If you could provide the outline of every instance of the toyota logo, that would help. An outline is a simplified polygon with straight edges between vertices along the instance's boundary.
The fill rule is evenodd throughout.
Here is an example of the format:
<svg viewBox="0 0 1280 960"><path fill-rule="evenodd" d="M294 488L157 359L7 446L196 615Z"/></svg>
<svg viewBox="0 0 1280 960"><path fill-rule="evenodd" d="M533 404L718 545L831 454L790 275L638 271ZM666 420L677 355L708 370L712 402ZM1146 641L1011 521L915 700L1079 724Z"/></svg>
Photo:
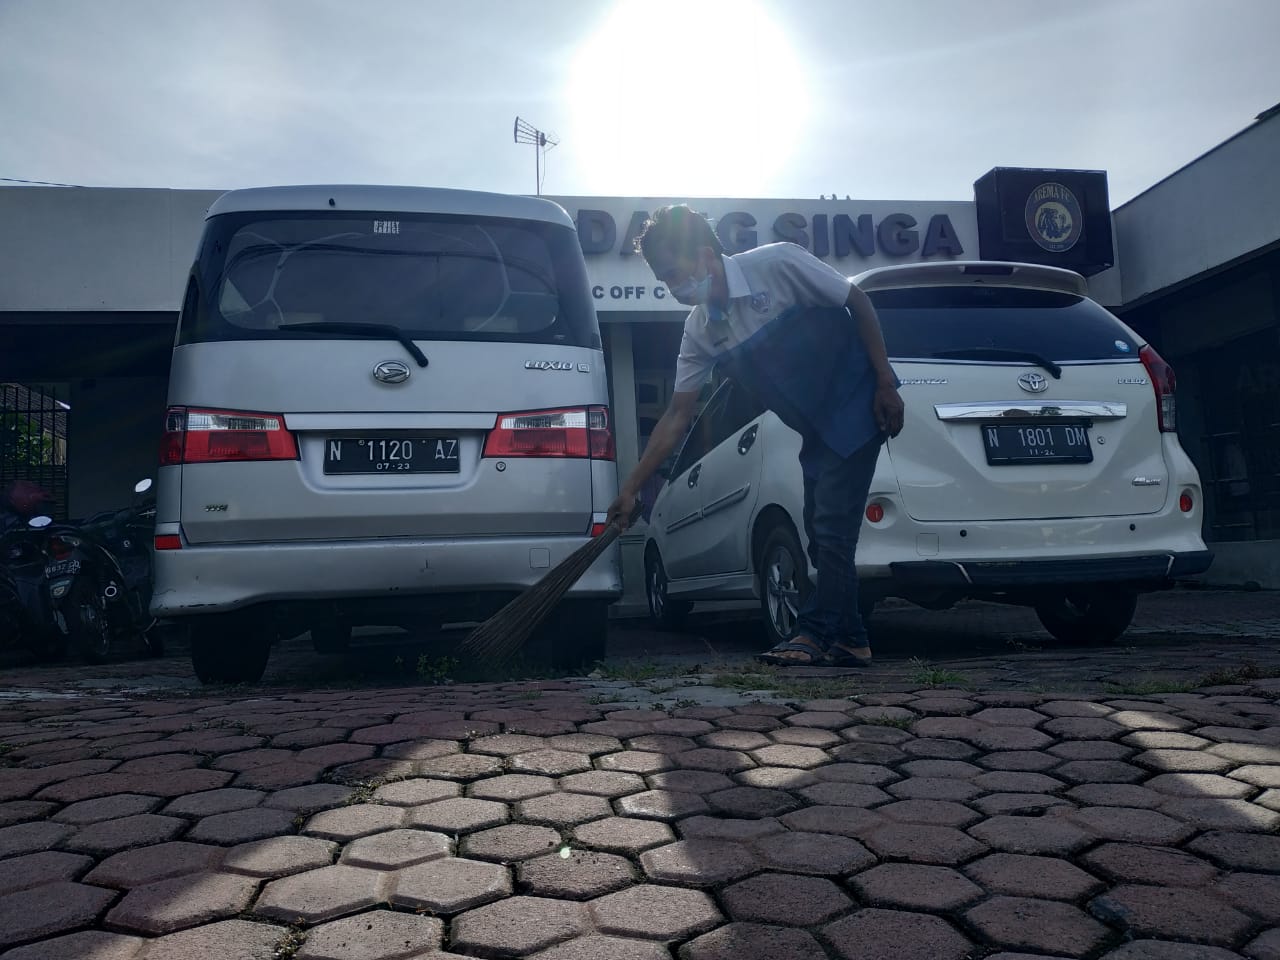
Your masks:
<svg viewBox="0 0 1280 960"><path fill-rule="evenodd" d="M1030 393L1043 393L1048 387L1048 382L1045 377L1037 373L1026 373L1018 376L1018 384L1024 390Z"/></svg>
<svg viewBox="0 0 1280 960"><path fill-rule="evenodd" d="M380 382L390 384L397 384L405 382L410 376L410 368L406 363L396 360L389 360L378 363L373 369L373 377Z"/></svg>

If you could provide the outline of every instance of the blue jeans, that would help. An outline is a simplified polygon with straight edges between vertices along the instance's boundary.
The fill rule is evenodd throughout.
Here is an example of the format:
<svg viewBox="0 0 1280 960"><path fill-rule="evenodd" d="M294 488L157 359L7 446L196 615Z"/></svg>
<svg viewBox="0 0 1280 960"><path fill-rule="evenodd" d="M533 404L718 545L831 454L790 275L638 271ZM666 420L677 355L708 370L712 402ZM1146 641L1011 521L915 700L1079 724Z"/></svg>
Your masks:
<svg viewBox="0 0 1280 960"><path fill-rule="evenodd" d="M858 581L855 564L855 555L869 490L883 440L879 435L845 459L814 437L805 438L800 457L804 481L803 517L811 566L815 572L813 586L800 611L796 632L809 637L826 649L833 643L862 648L869 646L866 630L858 610Z"/></svg>

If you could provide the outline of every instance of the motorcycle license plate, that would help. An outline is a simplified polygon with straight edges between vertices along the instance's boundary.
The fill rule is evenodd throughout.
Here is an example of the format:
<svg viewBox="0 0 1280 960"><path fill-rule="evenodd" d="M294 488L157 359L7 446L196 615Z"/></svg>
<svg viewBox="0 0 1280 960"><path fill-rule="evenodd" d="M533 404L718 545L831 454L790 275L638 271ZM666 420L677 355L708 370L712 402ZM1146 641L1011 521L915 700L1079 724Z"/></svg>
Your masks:
<svg viewBox="0 0 1280 960"><path fill-rule="evenodd" d="M51 563L45 566L45 574L46 578L52 578L61 576L74 575L80 571L81 563L78 559L69 559Z"/></svg>

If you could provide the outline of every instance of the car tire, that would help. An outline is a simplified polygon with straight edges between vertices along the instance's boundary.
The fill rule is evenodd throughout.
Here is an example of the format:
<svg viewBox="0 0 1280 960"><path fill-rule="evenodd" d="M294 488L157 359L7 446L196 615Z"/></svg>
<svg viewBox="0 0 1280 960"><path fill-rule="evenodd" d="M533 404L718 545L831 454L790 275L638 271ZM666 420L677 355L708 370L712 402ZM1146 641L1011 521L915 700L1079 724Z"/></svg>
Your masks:
<svg viewBox="0 0 1280 960"><path fill-rule="evenodd" d="M677 630L683 625L692 609L692 603L686 600L672 599L668 592L668 580L660 554L656 548L650 551L646 559L646 592L650 617L658 627L668 630Z"/></svg>
<svg viewBox="0 0 1280 960"><path fill-rule="evenodd" d="M193 669L202 684L256 683L262 678L268 660L273 637L269 622L258 613L234 613L202 616L193 618L189 628Z"/></svg>
<svg viewBox="0 0 1280 960"><path fill-rule="evenodd" d="M531 664L569 671L590 667L605 658L608 627L608 601L592 600L563 600L536 629L525 647L525 657Z"/></svg>
<svg viewBox="0 0 1280 960"><path fill-rule="evenodd" d="M63 609L67 621L72 648L89 663L100 664L108 660L111 650L111 626L107 615L106 602L96 582L88 577L76 577L73 581Z"/></svg>
<svg viewBox="0 0 1280 960"><path fill-rule="evenodd" d="M801 606L810 588L806 559L797 536L790 523L778 522L765 537L759 557L757 573L759 578L761 610L769 648L789 640L793 634Z"/></svg>
<svg viewBox="0 0 1280 960"><path fill-rule="evenodd" d="M315 652L322 654L340 654L345 652L349 649L352 633L352 624L340 620L335 619L313 624L310 629L310 635Z"/></svg>
<svg viewBox="0 0 1280 960"><path fill-rule="evenodd" d="M1039 603L1035 607L1037 615L1045 629L1059 641L1074 644L1114 642L1129 628L1136 610L1137 595L1135 591L1119 588L1098 587L1068 591Z"/></svg>

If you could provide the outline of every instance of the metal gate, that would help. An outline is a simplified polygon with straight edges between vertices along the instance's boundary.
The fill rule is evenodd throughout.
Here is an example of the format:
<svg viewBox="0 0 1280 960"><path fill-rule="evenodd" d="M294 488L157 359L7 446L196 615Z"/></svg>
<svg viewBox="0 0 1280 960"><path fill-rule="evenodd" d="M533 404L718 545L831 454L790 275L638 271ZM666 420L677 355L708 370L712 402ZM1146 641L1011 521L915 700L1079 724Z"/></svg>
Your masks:
<svg viewBox="0 0 1280 960"><path fill-rule="evenodd" d="M67 519L67 447L69 408L69 388L67 384L42 384L0 382L0 489L15 479L24 479L38 484L52 495L51 512L55 519Z"/></svg>

